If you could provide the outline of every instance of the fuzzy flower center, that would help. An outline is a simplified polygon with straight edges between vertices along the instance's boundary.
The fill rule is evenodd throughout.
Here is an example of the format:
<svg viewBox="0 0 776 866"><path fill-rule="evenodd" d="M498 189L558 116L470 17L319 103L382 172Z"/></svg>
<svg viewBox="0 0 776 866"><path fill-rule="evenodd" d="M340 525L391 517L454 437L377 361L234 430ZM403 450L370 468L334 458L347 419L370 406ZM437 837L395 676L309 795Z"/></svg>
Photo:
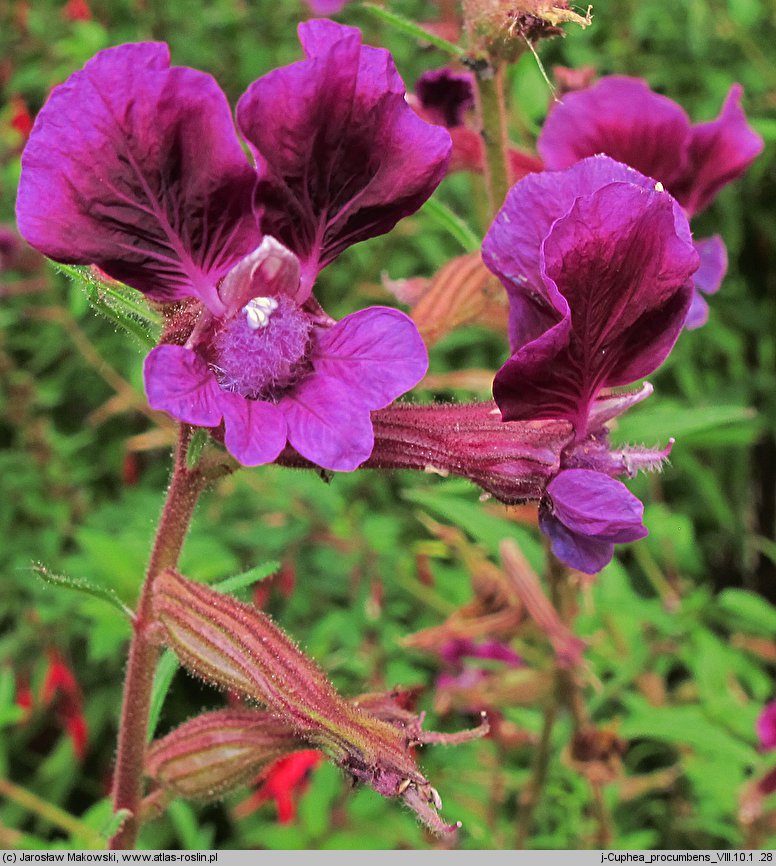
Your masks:
<svg viewBox="0 0 776 866"><path fill-rule="evenodd" d="M311 324L309 318L287 296L253 298L216 334L213 344L215 352L214 368L224 389L238 393L249 399L273 399L284 389L295 383L305 371Z"/></svg>

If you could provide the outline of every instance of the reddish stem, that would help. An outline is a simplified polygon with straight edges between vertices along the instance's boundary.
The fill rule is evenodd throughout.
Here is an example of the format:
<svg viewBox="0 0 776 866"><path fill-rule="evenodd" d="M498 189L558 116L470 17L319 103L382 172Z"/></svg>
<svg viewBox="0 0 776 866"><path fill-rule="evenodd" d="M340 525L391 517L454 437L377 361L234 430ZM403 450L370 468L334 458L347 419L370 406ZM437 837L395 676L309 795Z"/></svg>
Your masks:
<svg viewBox="0 0 776 866"><path fill-rule="evenodd" d="M140 826L140 810L143 791L143 771L149 710L158 649L151 639L152 614L150 610L154 580L161 572L176 565L200 494L208 482L208 475L198 468L189 471L186 458L192 429L187 425L181 425L169 488L158 526L154 544L134 620L123 697L113 789L114 812L124 809L132 813L110 841L110 850L133 849Z"/></svg>

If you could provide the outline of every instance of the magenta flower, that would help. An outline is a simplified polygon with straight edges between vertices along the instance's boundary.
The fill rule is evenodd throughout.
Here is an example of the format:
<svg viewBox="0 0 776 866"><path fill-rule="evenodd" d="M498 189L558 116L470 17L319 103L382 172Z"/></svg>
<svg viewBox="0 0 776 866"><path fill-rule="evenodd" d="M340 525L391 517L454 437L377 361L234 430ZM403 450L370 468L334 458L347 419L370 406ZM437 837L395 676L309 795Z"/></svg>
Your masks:
<svg viewBox="0 0 776 866"><path fill-rule="evenodd" d="M170 68L168 47L156 43L125 45L102 52L54 92L40 113L24 154L17 210L19 228L30 243L58 262L95 265L161 303L194 297L205 306L193 330L172 329L175 344L156 347L145 362L146 388L151 405L195 426L218 427L223 421L225 447L246 466L271 462L289 442L305 457L324 468L349 471L368 457L372 447L371 410L385 406L416 383L426 370L426 350L411 320L398 310L374 307L333 323L310 293L318 272L347 246L387 231L426 200L444 175L450 151L449 133L420 120L404 101L401 81L388 52L362 45L359 31L326 21L311 21L298 28L307 59L269 74L252 85L237 105L238 125L256 159L256 168L245 157L224 97L211 77L188 68Z"/></svg>
<svg viewBox="0 0 776 866"><path fill-rule="evenodd" d="M483 242L483 260L502 281L509 295L511 357L495 376L494 396L505 421L544 419L568 420L574 429L573 443L565 449L560 473L549 485L542 506L542 527L562 560L584 571L595 572L611 557L612 543L644 536L640 508L622 483L608 477L658 465L666 453L635 449L615 455L609 451L605 423L651 392L649 386L627 394L613 395L605 389L629 385L654 371L667 356L681 330L692 298L692 277L699 263L685 215L676 201L655 182L604 155L583 160L566 171L533 174L514 186Z"/></svg>
<svg viewBox="0 0 776 866"><path fill-rule="evenodd" d="M306 0L307 4L312 12L317 15L327 16L336 14L342 11L350 0Z"/></svg>
<svg viewBox="0 0 776 866"><path fill-rule="evenodd" d="M473 74L469 72L458 72L450 68L445 67L424 72L415 83L414 93L419 103L419 107L423 115L432 122L450 128L464 126L467 111L475 107Z"/></svg>
<svg viewBox="0 0 776 866"><path fill-rule="evenodd" d="M643 80L621 76L610 76L602 79L591 88L568 94L550 110L538 142L538 150L548 170L564 169L587 157L603 153L662 183L692 217L707 207L722 188L742 175L763 148L763 140L749 126L740 104L743 90L740 85L732 85L717 120L693 125L682 108L671 100L652 91ZM703 263L695 278L696 293L686 324L691 328L704 324L708 315L708 306L700 293L711 294L719 288L728 266L722 238L716 237L697 242Z"/></svg>
<svg viewBox="0 0 776 866"><path fill-rule="evenodd" d="M763 750L769 751L776 748L776 701L770 701L763 709L756 722L756 730L760 745Z"/></svg>

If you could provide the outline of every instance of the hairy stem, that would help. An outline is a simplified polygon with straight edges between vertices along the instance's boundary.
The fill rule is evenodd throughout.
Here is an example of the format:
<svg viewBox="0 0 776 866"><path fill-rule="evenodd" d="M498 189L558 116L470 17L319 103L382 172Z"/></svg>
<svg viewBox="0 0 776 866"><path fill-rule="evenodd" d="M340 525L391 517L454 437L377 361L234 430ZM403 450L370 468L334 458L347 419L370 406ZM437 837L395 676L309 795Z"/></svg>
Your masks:
<svg viewBox="0 0 776 866"><path fill-rule="evenodd" d="M503 204L510 186L508 162L508 139L507 116L504 97L504 87L505 67L503 62L495 60L485 71L477 76L477 99L480 115L485 151L485 160L484 171L491 213L494 217Z"/></svg>
<svg viewBox="0 0 776 866"><path fill-rule="evenodd" d="M151 604L154 581L163 570L176 566L199 496L213 476L200 466L190 470L186 463L192 429L187 425L181 425L175 453L172 475L133 624L133 631L124 686L116 763L113 782L113 800L114 812L125 809L132 813L110 841L110 848L114 850L133 848L140 826L140 810L143 791L143 770L150 702L158 649L151 638L152 624Z"/></svg>

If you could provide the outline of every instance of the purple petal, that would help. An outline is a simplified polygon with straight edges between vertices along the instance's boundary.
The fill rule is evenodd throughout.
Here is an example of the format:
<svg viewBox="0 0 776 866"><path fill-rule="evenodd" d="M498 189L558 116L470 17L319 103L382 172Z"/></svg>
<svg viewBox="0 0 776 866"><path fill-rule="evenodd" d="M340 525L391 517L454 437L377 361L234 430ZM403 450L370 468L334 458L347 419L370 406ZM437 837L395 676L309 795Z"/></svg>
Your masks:
<svg viewBox="0 0 776 866"><path fill-rule="evenodd" d="M561 320L548 331L517 350L497 374L493 391L505 420L567 419L574 425L578 439L585 433L590 405L602 388L629 384L653 371L666 357L681 330L691 300L691 276L697 265L697 256L690 242L686 219L681 234L677 232L677 205L669 194L616 182L576 200L567 216L556 221L543 245L541 258L545 282L545 296L553 303L555 316Z"/></svg>
<svg viewBox="0 0 776 866"><path fill-rule="evenodd" d="M348 388L338 380L324 375L311 375L292 392L281 399L278 405L285 416L288 429L288 441L300 454L323 468L339 471L353 471L370 456L374 443L372 424L368 409L359 402L355 403L351 400Z"/></svg>
<svg viewBox="0 0 776 866"><path fill-rule="evenodd" d="M418 383L425 375L428 365L427 350L413 321L399 310L383 307L372 307L347 316L318 338L312 361L317 372L338 381L341 388L349 393L349 399L373 410L383 408Z"/></svg>
<svg viewBox="0 0 776 866"><path fill-rule="evenodd" d="M550 539L552 551L559 560L569 566L587 574L596 574L609 564L614 554L614 543L589 537L574 532L568 529L559 521L550 514L540 509L539 524L542 532Z"/></svg>
<svg viewBox="0 0 776 866"><path fill-rule="evenodd" d="M671 192L673 183L681 178L688 163L692 136L690 122L684 110L672 100L653 92L644 80L620 76L604 77L590 88L565 95L560 103L555 103L544 124L538 143L538 151L548 169L563 169L586 157L602 153L633 167L642 173L661 181Z"/></svg>
<svg viewBox="0 0 776 866"><path fill-rule="evenodd" d="M314 14L326 16L339 13L347 5L348 0L305 0Z"/></svg>
<svg viewBox="0 0 776 866"><path fill-rule="evenodd" d="M603 156L583 160L565 172L543 172L529 175L513 187L483 241L483 261L503 282L510 298L510 342L513 351L534 339L557 321L557 302L550 298L540 270L540 249L554 222L568 213L577 197L590 194L612 182L626 182L648 189L654 189L654 182L628 167Z"/></svg>
<svg viewBox="0 0 776 866"><path fill-rule="evenodd" d="M451 146L448 132L421 120L404 100L404 89L388 51L362 46L359 30L318 19L300 26L299 33L308 59L272 72L252 84L237 105L238 124L256 157L262 177L257 193L257 202L263 209L263 228L297 254L303 263L303 283L311 285L317 272L351 244L389 231L399 219L412 213L429 197L445 174Z"/></svg>
<svg viewBox="0 0 776 866"><path fill-rule="evenodd" d="M145 387L149 405L152 409L161 410L186 423L206 427L214 427L220 424L222 417L220 402L222 392L216 378L202 358L190 349L175 345L161 345L152 350L145 360L144 369Z"/></svg>
<svg viewBox="0 0 776 866"><path fill-rule="evenodd" d="M110 275L161 301L167 302L190 296L198 297L216 314L223 310L214 286L243 255L256 246L259 237L252 211L252 194L256 178L238 143L226 99L211 76L186 68L169 68L169 49L161 43L139 43L104 50L54 91L38 117L24 153L17 207L18 224L25 238L43 253L63 263L96 264Z"/></svg>
<svg viewBox="0 0 776 866"><path fill-rule="evenodd" d="M474 107L474 86L472 72L457 72L448 68L427 71L422 74L415 84L414 91L424 115L432 122L448 127L458 127L463 125L466 112Z"/></svg>
<svg viewBox="0 0 776 866"><path fill-rule="evenodd" d="M568 469L560 472L547 487L552 513L569 530L577 534L615 543L635 541L646 536L647 531L643 524L643 505L622 482L601 473L583 469Z"/></svg>
<svg viewBox="0 0 776 866"><path fill-rule="evenodd" d="M694 330L706 324L709 316L709 305L698 291L694 291L691 304L685 320L685 327L689 330Z"/></svg>
<svg viewBox="0 0 776 866"><path fill-rule="evenodd" d="M682 178L671 191L691 215L700 212L708 206L722 187L740 177L764 148L763 139L748 125L745 114L740 104L743 91L741 85L736 84L731 87L717 120L693 126L689 151L689 160Z"/></svg>
<svg viewBox="0 0 776 866"><path fill-rule="evenodd" d="M246 466L262 465L274 461L286 445L287 435L285 416L277 406L266 402L246 399L240 395L222 391L220 397L220 404L223 414L225 425L224 443L228 451L242 464Z"/></svg>
<svg viewBox="0 0 776 866"><path fill-rule="evenodd" d="M773 750L776 746L776 701L770 701L763 709L756 722L756 729L761 748L765 750Z"/></svg>

